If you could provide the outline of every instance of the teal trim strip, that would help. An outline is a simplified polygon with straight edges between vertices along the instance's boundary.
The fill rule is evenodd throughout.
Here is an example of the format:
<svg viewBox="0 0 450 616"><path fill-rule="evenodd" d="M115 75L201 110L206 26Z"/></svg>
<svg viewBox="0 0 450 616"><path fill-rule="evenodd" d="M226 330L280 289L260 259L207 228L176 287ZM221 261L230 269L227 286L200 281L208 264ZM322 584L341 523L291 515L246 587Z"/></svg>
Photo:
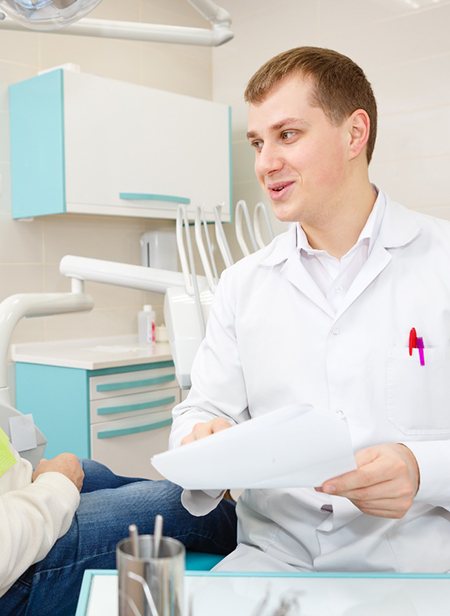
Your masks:
<svg viewBox="0 0 450 616"><path fill-rule="evenodd" d="M138 388L149 386L156 385L176 380L175 379L175 374L171 374L149 379L145 379L134 381L123 382L117 383L110 383L100 384L96 386L96 391L99 392L117 391L125 389Z"/></svg>
<svg viewBox="0 0 450 616"><path fill-rule="evenodd" d="M174 367L174 362L170 360L156 362L143 364L126 366L122 366L113 368L107 368L95 370L89 370L88 373L89 377L109 375L113 374L132 373L145 370L154 370L164 368Z"/></svg>
<svg viewBox="0 0 450 616"><path fill-rule="evenodd" d="M151 431L155 430L171 425L173 419L169 418L171 419L164 420L150 424L128 428L113 430L108 430L97 433L97 439L108 439L110 438L126 436L139 433Z"/></svg>
<svg viewBox="0 0 450 616"><path fill-rule="evenodd" d="M146 193L136 193L120 192L119 195L120 199L124 200L153 201L158 201L174 203L189 204L191 202L189 198L171 195L158 194Z"/></svg>
<svg viewBox="0 0 450 616"><path fill-rule="evenodd" d="M106 415L122 413L148 409L166 405L173 403L176 399L175 396L170 396L162 399L136 404L119 406L111 407L101 407L97 409L97 415Z"/></svg>
<svg viewBox="0 0 450 616"><path fill-rule="evenodd" d="M11 169L12 213L14 218L22 218L64 213L66 208L65 148L64 139L64 71L58 69L9 86Z"/></svg>
<svg viewBox="0 0 450 616"><path fill-rule="evenodd" d="M438 579L450 581L450 574L442 573L394 573L372 572L295 572L257 572L245 571L241 572L237 571L210 572L200 571L188 571L186 575L197 577L223 577L276 578L313 578L358 579L404 579L433 580Z"/></svg>

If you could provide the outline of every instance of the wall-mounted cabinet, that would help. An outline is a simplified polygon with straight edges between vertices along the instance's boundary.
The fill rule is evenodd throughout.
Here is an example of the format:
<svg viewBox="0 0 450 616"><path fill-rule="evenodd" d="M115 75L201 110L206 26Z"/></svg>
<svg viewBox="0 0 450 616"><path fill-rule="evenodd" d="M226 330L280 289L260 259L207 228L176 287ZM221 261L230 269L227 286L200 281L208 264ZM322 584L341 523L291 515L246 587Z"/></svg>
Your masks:
<svg viewBox="0 0 450 616"><path fill-rule="evenodd" d="M185 203L192 212L198 204L203 207L209 221L213 218L213 207L222 203L222 220L230 221L231 189L231 150L230 109L227 105L86 74L58 69L9 86L11 149L12 201L13 218L22 218L65 213L99 214L174 219L176 214L177 203Z"/></svg>

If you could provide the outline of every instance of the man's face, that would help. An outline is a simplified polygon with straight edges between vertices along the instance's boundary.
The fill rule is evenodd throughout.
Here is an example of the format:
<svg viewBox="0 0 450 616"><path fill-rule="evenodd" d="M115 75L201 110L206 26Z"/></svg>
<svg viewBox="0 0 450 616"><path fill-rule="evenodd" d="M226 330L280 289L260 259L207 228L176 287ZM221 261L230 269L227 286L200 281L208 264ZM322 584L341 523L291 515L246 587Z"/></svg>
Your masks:
<svg viewBox="0 0 450 616"><path fill-rule="evenodd" d="M273 88L263 102L249 106L248 138L255 151L255 170L257 178L271 200L275 215L282 221L296 221L308 224L318 223L339 205L343 197L349 159L348 147L350 139L348 122L344 120L340 126L333 125L321 109L311 105L313 86L311 81L296 74L283 80Z"/></svg>

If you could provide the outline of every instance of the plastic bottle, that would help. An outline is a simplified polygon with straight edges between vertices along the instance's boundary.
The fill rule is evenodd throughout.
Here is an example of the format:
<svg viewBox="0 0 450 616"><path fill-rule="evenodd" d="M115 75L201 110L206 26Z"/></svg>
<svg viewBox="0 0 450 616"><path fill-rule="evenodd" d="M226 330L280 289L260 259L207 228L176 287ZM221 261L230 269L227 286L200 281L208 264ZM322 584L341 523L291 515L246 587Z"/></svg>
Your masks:
<svg viewBox="0 0 450 616"><path fill-rule="evenodd" d="M146 345L151 345L155 343L156 339L155 313L153 310L151 305L144 305L143 310L139 311L138 316L138 334L139 344Z"/></svg>

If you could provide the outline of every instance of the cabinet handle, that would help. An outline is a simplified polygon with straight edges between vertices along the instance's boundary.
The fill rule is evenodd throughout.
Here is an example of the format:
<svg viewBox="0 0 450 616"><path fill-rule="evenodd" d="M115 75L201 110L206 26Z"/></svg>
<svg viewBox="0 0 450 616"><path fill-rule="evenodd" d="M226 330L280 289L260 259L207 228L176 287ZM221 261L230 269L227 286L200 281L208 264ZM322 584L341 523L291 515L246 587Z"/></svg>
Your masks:
<svg viewBox="0 0 450 616"><path fill-rule="evenodd" d="M126 436L139 433L151 431L155 430L171 425L173 419L169 418L161 421L134 427L112 430L108 430L102 431L97 433L97 439L108 439L110 438Z"/></svg>
<svg viewBox="0 0 450 616"><path fill-rule="evenodd" d="M98 384L95 391L100 392L115 391L125 389L137 388L155 385L172 381L176 378L174 374L170 374L157 377L133 381L126 382L110 383Z"/></svg>
<svg viewBox="0 0 450 616"><path fill-rule="evenodd" d="M190 204L190 199L185 197L178 196L172 195L159 194L147 193L140 193L120 192L119 195L120 199L124 200L157 201L186 204Z"/></svg>
<svg viewBox="0 0 450 616"><path fill-rule="evenodd" d="M176 396L171 396L163 399L141 403L126 405L110 407L101 407L97 409L97 415L106 415L130 412L148 409L167 405L176 401Z"/></svg>

